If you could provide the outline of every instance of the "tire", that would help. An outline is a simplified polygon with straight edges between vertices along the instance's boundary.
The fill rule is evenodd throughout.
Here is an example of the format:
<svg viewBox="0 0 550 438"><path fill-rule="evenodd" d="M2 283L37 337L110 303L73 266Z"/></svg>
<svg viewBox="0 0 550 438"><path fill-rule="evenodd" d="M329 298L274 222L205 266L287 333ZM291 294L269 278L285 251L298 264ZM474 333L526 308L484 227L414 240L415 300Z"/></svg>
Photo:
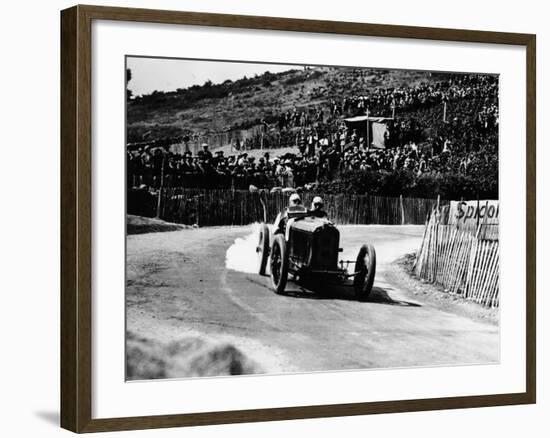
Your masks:
<svg viewBox="0 0 550 438"><path fill-rule="evenodd" d="M284 292L288 277L288 255L286 251L286 243L283 234L276 234L274 237L270 253L270 263L272 287L277 294L281 294Z"/></svg>
<svg viewBox="0 0 550 438"><path fill-rule="evenodd" d="M269 240L270 242L269 233L269 228L265 223L260 225L259 240L258 245L256 249L259 259L259 275L265 275L267 263L269 255Z"/></svg>
<svg viewBox="0 0 550 438"><path fill-rule="evenodd" d="M360 300L366 300L370 294L373 286L376 270L376 253L374 247L370 244L366 244L361 247L356 260L355 269L355 275L353 283L356 297Z"/></svg>

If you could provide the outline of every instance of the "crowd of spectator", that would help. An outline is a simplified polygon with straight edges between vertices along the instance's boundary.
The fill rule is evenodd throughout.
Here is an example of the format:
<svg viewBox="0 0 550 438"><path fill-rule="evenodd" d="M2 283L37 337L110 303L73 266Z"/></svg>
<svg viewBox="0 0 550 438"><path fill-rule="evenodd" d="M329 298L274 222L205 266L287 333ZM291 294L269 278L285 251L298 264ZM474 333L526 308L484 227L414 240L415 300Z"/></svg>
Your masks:
<svg viewBox="0 0 550 438"><path fill-rule="evenodd" d="M135 145L127 149L128 185L133 186L145 184L159 187L161 178L164 185L179 186L245 189L251 184L260 187L297 187L324 180L331 180L349 171L381 171L390 172L400 169L408 170L417 176L427 173L455 172L464 174L494 170L498 143L498 108L495 97L499 95L497 77L482 75L466 75L457 79L410 87L390 88L377 88L368 94L343 97L339 102L331 98L327 107L317 106L300 110L294 109L280 112L271 125L263 119L262 147L269 150L260 155L249 152L255 146L252 140L235 142L233 154L226 156L223 151L211 151L206 143L195 156L190 152L176 154L159 144ZM385 148L368 147L365 133L349 127L343 120L344 116L362 115L371 110L373 114L387 113L388 108L409 112L388 122ZM436 119L430 120L430 108L443 103L454 104L447 120ZM280 156L270 156L270 147L293 146L293 152ZM414 117L414 111L427 108L428 127ZM426 128L431 128L432 135L426 136Z"/></svg>
<svg viewBox="0 0 550 438"><path fill-rule="evenodd" d="M412 111L456 100L493 98L498 95L498 77L488 75L465 75L453 79L432 83L423 83L410 87L383 88L379 87L375 88L368 93L360 95L344 96L339 104L335 99L331 99L330 106L332 115L362 115L367 114L367 110L372 114L388 114L390 110Z"/></svg>
<svg viewBox="0 0 550 438"><path fill-rule="evenodd" d="M328 99L325 103L303 108L294 108L277 112L274 116L261 119L263 133L236 145L243 150L259 148L274 148L297 145L312 131L317 129L334 131L342 118L365 115L391 117L395 120L390 129L389 147L401 146L409 141L420 142L423 135L422 130L428 128L440 131L446 130L446 123L455 119L471 123L474 116L474 127L479 131L493 129L498 123L498 106L496 100L498 96L498 80L496 76L484 75L464 75L449 80L432 83L423 83L412 87L376 88L367 93L359 95L344 96L339 100L334 98ZM423 124L416 121L413 113L423 111L426 116ZM437 117L428 118L433 108L438 108ZM441 109L443 104L447 105L443 115ZM267 124L268 118L273 123Z"/></svg>

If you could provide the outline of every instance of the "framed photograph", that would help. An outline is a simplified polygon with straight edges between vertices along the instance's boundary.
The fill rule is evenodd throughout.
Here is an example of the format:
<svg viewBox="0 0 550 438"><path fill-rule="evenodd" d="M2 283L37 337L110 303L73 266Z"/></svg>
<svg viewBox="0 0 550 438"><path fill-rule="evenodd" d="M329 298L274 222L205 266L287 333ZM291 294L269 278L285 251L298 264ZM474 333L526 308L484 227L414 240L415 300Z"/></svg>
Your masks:
<svg viewBox="0 0 550 438"><path fill-rule="evenodd" d="M61 11L61 426L77 433L536 403L535 286L535 35L494 32L88 6L77 6Z"/></svg>

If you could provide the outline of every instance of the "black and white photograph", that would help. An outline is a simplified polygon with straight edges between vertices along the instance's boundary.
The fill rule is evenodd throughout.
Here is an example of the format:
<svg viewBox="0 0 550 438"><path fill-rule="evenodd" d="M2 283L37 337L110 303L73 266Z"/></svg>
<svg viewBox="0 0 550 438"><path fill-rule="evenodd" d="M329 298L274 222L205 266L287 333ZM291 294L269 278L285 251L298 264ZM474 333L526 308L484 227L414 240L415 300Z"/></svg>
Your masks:
<svg viewBox="0 0 550 438"><path fill-rule="evenodd" d="M499 75L488 72L428 71L349 66L274 64L233 61L130 56L126 56L126 171L126 377L128 381L237 375L331 372L378 369L496 364L500 363L499 238Z"/></svg>
<svg viewBox="0 0 550 438"><path fill-rule="evenodd" d="M549 205L544 195L550 191L548 140L550 89L541 78L549 77L550 28L544 2L465 1L455 6L433 0L396 0L387 5L344 0L336 2L185 0L86 1L6 2L3 16L2 123L4 210L2 217L2 376L3 436L61 438L71 433L118 437L190 438L307 437L500 438L547 437L550 381L540 377L550 360L550 325L544 311L549 271L541 261L550 258Z"/></svg>

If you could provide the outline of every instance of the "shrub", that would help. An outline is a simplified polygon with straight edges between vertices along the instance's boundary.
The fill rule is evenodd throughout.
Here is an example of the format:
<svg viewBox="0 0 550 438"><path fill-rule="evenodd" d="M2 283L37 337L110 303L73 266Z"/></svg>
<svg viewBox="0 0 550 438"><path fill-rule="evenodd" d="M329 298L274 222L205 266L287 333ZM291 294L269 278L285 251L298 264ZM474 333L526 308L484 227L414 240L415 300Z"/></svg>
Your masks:
<svg viewBox="0 0 550 438"><path fill-rule="evenodd" d="M444 199L498 199L498 179L496 175L485 174L481 175L471 174L465 174L457 172L435 173L426 173L418 175L411 171L401 169L393 171L371 171L355 170L342 172L338 178L332 180L322 181L318 184L318 190L327 193L343 193L366 194L395 197L401 195L406 197L429 198L435 198L439 195Z"/></svg>

